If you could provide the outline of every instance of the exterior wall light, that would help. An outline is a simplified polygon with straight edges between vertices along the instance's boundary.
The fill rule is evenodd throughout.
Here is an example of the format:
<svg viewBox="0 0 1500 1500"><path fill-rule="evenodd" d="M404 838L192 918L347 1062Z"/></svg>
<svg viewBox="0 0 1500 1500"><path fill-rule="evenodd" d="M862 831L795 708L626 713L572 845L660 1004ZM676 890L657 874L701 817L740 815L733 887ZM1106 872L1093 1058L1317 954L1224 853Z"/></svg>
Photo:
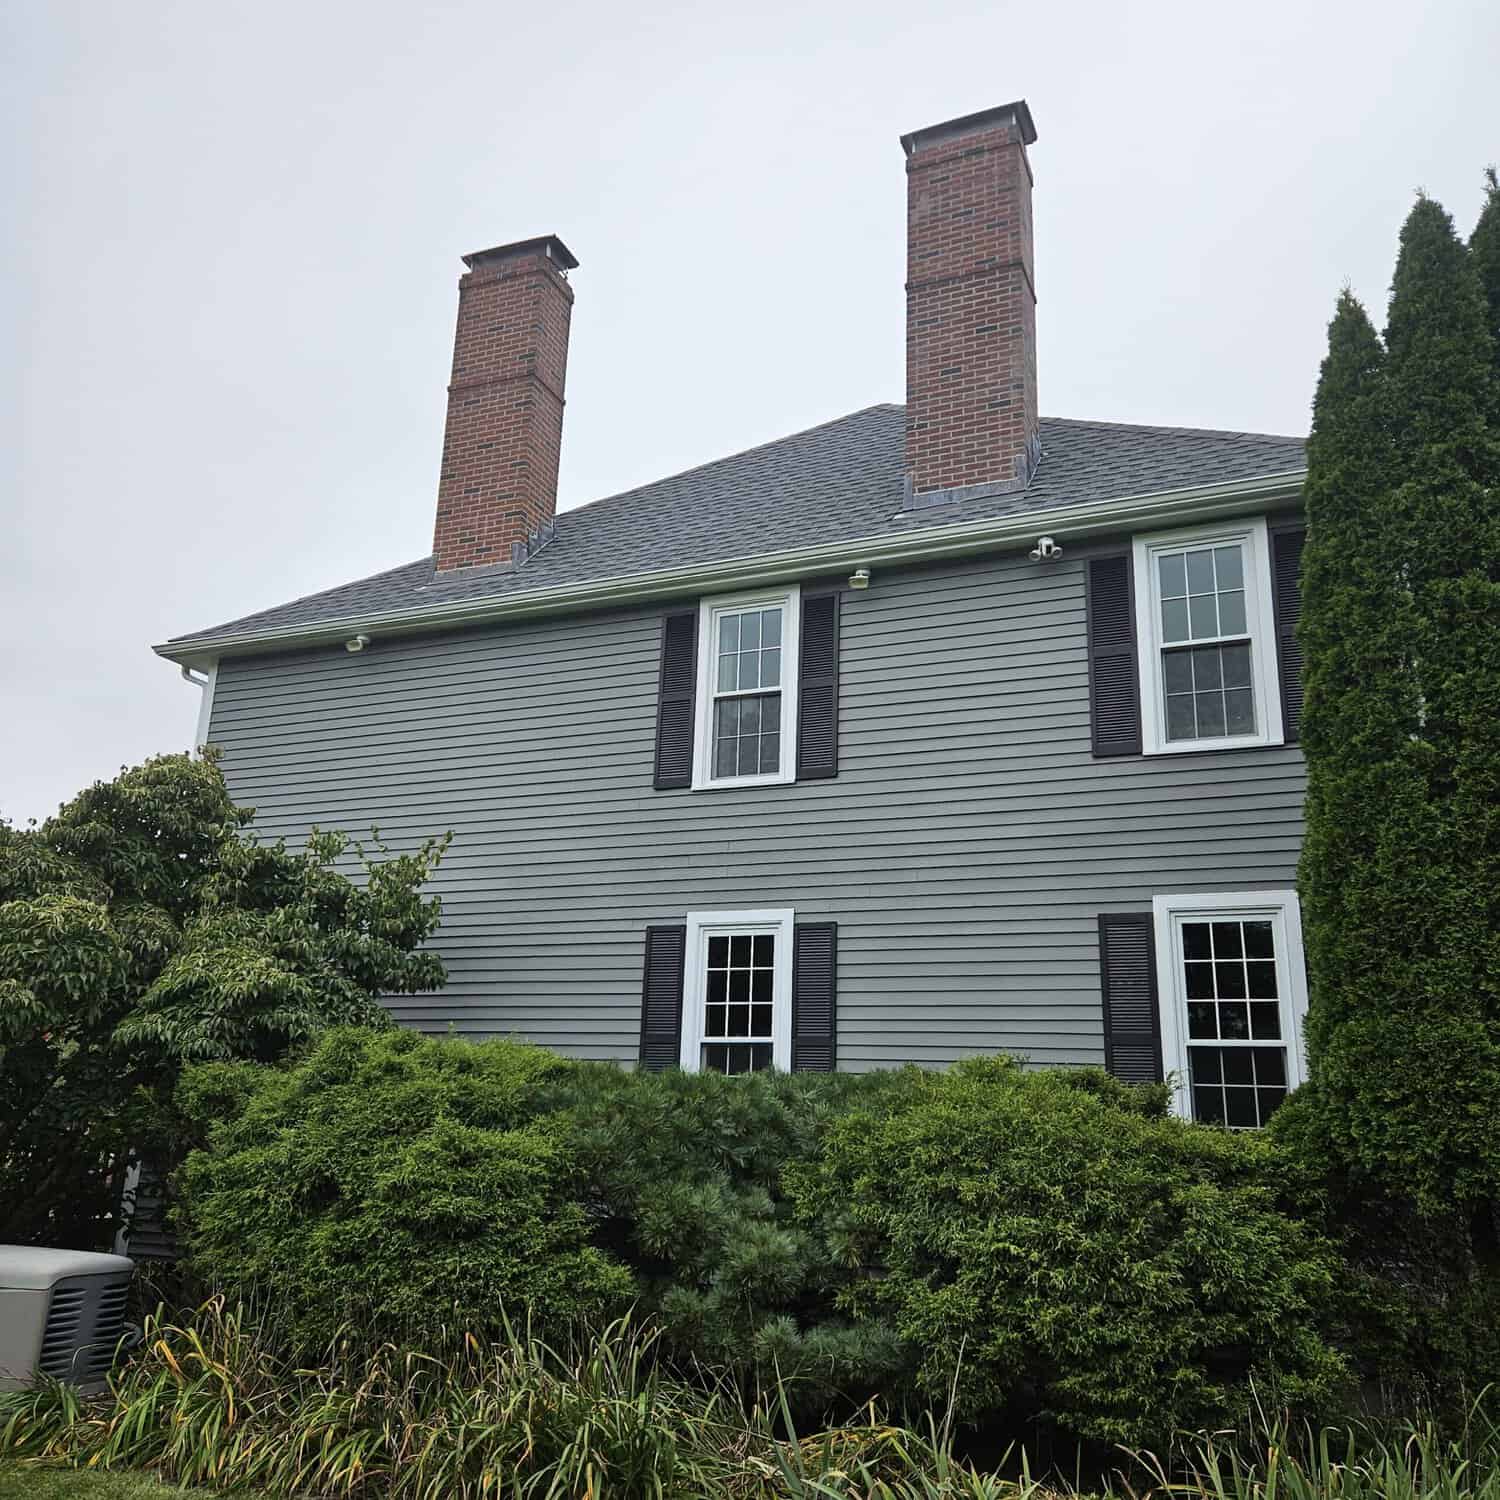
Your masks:
<svg viewBox="0 0 1500 1500"><path fill-rule="evenodd" d="M363 650L370 644L371 638L366 634L358 634L345 642L345 649L350 653L357 653Z"/></svg>
<svg viewBox="0 0 1500 1500"><path fill-rule="evenodd" d="M848 584L851 589L862 590L869 588L871 574L868 568L858 568L849 577Z"/></svg>
<svg viewBox="0 0 1500 1500"><path fill-rule="evenodd" d="M1032 561L1052 561L1062 556L1062 549L1051 535L1044 535L1039 538L1035 548L1029 554Z"/></svg>

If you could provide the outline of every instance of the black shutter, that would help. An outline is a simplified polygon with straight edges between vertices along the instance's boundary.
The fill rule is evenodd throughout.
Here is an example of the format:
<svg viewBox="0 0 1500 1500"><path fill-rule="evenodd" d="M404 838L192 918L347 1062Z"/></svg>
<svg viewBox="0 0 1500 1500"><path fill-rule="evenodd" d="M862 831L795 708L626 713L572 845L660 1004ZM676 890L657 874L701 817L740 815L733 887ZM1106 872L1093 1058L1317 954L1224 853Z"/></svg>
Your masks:
<svg viewBox="0 0 1500 1500"><path fill-rule="evenodd" d="M792 1071L834 1071L836 1063L836 1003L837 923L796 923L794 930L792 995Z"/></svg>
<svg viewBox="0 0 1500 1500"><path fill-rule="evenodd" d="M1156 975L1153 919L1151 913L1112 913L1098 916L1106 1069L1117 1078L1130 1083L1161 1082L1163 1075Z"/></svg>
<svg viewBox="0 0 1500 1500"><path fill-rule="evenodd" d="M662 620L654 783L656 789L690 787L692 778L698 613L696 609L668 615Z"/></svg>
<svg viewBox="0 0 1500 1500"><path fill-rule="evenodd" d="M1294 744L1299 738L1303 698L1303 655L1297 632L1301 604L1300 565L1307 530L1301 524L1275 526L1270 531L1273 605L1284 737L1285 742Z"/></svg>
<svg viewBox="0 0 1500 1500"><path fill-rule="evenodd" d="M802 596L801 618L796 776L798 780L836 777L838 760L839 593L829 592Z"/></svg>
<svg viewBox="0 0 1500 1500"><path fill-rule="evenodd" d="M657 1071L679 1066L680 1058L686 935L686 925L646 927L639 1064L642 1070Z"/></svg>
<svg viewBox="0 0 1500 1500"><path fill-rule="evenodd" d="M1088 560L1086 603L1093 756L1100 757L1141 754L1142 744L1133 600L1132 557L1126 552Z"/></svg>

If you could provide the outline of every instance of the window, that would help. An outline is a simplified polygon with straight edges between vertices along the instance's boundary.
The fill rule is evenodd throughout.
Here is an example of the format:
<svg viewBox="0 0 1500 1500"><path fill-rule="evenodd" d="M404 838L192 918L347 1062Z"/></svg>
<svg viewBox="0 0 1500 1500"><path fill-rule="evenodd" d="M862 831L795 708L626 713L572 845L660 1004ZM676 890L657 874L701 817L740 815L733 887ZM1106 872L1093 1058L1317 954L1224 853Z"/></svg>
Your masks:
<svg viewBox="0 0 1500 1500"><path fill-rule="evenodd" d="M1276 670L1266 526L1263 518L1227 526L1136 538L1134 546L1144 752L1162 753L1280 743L1282 728Z"/></svg>
<svg viewBox="0 0 1500 1500"><path fill-rule="evenodd" d="M794 588L702 602L700 615L699 716L696 728L693 787L697 788L775 784L794 779L799 590Z"/></svg>
<svg viewBox="0 0 1500 1500"><path fill-rule="evenodd" d="M687 971L685 977L681 1056L683 1070L745 1073L773 1067L788 1071L791 1060L790 1008L794 914L791 909L687 914Z"/></svg>
<svg viewBox="0 0 1500 1500"><path fill-rule="evenodd" d="M1186 1117L1239 1129L1263 1126L1288 1092L1303 1081L1302 1023L1307 1003L1298 904L1294 891L1157 897L1153 903L1161 990L1163 1062L1177 1077L1175 1108Z"/></svg>

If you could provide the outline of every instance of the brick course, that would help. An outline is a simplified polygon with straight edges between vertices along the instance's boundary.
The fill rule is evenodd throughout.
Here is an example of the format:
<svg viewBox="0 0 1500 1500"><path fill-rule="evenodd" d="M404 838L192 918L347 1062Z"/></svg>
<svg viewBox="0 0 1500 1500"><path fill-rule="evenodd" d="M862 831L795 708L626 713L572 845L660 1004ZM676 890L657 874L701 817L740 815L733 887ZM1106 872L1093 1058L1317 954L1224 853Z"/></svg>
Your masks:
<svg viewBox="0 0 1500 1500"><path fill-rule="evenodd" d="M465 256L469 272L460 278L458 310L434 535L435 566L442 571L510 561L513 544L525 541L555 516L572 294L565 272L575 261L560 241L549 237Z"/></svg>
<svg viewBox="0 0 1500 1500"><path fill-rule="evenodd" d="M1025 104L1016 104L915 133L903 139L908 155L907 404L907 464L910 489L915 496L972 486L1021 488L1035 463L1039 429L1036 373L1032 179L1025 146L1034 136Z"/></svg>

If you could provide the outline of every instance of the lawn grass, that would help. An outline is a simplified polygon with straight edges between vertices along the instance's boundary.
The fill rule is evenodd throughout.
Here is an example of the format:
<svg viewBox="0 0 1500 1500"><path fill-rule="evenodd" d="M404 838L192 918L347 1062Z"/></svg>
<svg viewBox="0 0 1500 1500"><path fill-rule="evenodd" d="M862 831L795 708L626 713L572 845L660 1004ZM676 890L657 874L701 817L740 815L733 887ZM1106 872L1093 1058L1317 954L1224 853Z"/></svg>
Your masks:
<svg viewBox="0 0 1500 1500"><path fill-rule="evenodd" d="M150 1476L136 1472L100 1473L48 1467L44 1468L0 1464L0 1500L186 1500L190 1497L202 1497L207 1492L181 1489L162 1484Z"/></svg>

